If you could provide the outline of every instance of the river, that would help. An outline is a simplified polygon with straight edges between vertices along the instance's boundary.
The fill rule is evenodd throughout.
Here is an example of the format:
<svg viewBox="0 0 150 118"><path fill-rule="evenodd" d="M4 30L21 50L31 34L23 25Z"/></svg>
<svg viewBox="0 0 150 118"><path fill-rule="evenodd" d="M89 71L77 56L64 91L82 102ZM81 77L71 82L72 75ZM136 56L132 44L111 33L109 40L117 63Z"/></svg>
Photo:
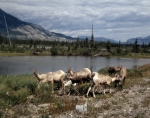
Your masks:
<svg viewBox="0 0 150 118"><path fill-rule="evenodd" d="M69 67L72 67L74 72L82 69L83 68L87 67L88 68L92 71L97 71L102 68L110 66L115 66L119 67L122 65L124 65L127 69L132 68L135 66L140 66L145 64L150 63L150 59L140 59L122 58L117 58L99 57L95 57L77 56L5 56L7 57L0 56L0 75L6 75L25 74L32 74L35 69L40 73L53 72L53 71L62 70L65 72L66 72Z"/></svg>

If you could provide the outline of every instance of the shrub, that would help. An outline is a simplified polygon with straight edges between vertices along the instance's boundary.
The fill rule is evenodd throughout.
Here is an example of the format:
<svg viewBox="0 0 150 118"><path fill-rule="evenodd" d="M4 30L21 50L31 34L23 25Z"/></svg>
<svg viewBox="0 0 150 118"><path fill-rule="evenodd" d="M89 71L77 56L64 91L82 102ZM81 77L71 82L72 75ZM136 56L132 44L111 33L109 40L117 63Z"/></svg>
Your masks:
<svg viewBox="0 0 150 118"><path fill-rule="evenodd" d="M13 92L11 96L10 94L10 99L8 100L10 100L12 104L17 104L23 102L25 102L26 101L28 96L29 96L30 93L28 89L26 88L21 88L20 90L16 91Z"/></svg>
<svg viewBox="0 0 150 118"><path fill-rule="evenodd" d="M52 97L52 87L48 85L46 84L48 83L44 83L40 85L40 88L36 89L35 93L38 98L41 102L48 102Z"/></svg>
<svg viewBox="0 0 150 118"><path fill-rule="evenodd" d="M9 96L7 94L11 92L10 88L9 88L4 84L0 84L0 105L1 103L0 107L6 107L8 102L9 105Z"/></svg>
<svg viewBox="0 0 150 118"><path fill-rule="evenodd" d="M98 73L107 75L108 73L108 67L107 67L100 69L98 72Z"/></svg>

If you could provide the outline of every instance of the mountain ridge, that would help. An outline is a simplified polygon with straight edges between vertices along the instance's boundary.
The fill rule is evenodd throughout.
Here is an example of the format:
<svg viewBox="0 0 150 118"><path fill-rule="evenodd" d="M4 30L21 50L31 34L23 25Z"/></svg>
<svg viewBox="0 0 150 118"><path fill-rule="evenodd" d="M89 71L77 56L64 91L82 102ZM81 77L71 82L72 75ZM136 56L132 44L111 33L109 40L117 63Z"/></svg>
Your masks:
<svg viewBox="0 0 150 118"><path fill-rule="evenodd" d="M126 43L131 44L135 43L136 38L138 43L138 44L142 45L143 43L147 45L150 43L150 35L148 36L143 38L141 37L131 38L126 41Z"/></svg>
<svg viewBox="0 0 150 118"><path fill-rule="evenodd" d="M110 41L112 43L118 43L118 41L116 41L116 40L103 37L94 37L94 40L100 42L105 42ZM83 39L87 39L85 38L91 39L91 36L81 36L78 38Z"/></svg>
<svg viewBox="0 0 150 118"><path fill-rule="evenodd" d="M34 23L29 23L22 21L19 19L9 14L8 14L1 9L0 10L0 33L5 34L3 35L7 35L5 22L4 15L5 15L6 20L9 32L11 38L27 39L32 38L36 39L49 40L55 40L66 41L68 39L72 39L70 40L75 39L70 36L67 36L63 34L59 33L51 32L49 30L45 30L44 28L39 25L33 24Z"/></svg>

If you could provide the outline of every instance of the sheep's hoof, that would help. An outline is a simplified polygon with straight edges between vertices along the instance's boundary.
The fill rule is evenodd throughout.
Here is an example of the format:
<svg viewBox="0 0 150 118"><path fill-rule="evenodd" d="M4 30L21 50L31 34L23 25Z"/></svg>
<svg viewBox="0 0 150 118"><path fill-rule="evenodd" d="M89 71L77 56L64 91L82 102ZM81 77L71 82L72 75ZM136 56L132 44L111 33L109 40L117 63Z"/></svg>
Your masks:
<svg viewBox="0 0 150 118"><path fill-rule="evenodd" d="M90 96L86 95L84 96L88 98Z"/></svg>

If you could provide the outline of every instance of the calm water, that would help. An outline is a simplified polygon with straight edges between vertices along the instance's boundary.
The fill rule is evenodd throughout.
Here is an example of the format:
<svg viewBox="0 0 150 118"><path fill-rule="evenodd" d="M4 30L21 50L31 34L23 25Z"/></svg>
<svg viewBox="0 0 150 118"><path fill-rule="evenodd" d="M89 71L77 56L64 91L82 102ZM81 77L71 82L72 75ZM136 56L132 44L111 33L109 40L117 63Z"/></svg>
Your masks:
<svg viewBox="0 0 150 118"><path fill-rule="evenodd" d="M131 68L135 66L138 66L150 63L150 59L139 59L121 58L116 58L98 57L93 57L75 56L21 56L5 57L1 57L0 55L0 75L4 75L9 74L9 75L18 74L32 74L35 69L40 73L45 73L47 72L60 70L60 69L66 72L69 67L72 67L74 72L82 69L83 68L87 67L88 68L92 71L97 71L102 68L104 67L113 66L119 66L123 65L127 68Z"/></svg>

